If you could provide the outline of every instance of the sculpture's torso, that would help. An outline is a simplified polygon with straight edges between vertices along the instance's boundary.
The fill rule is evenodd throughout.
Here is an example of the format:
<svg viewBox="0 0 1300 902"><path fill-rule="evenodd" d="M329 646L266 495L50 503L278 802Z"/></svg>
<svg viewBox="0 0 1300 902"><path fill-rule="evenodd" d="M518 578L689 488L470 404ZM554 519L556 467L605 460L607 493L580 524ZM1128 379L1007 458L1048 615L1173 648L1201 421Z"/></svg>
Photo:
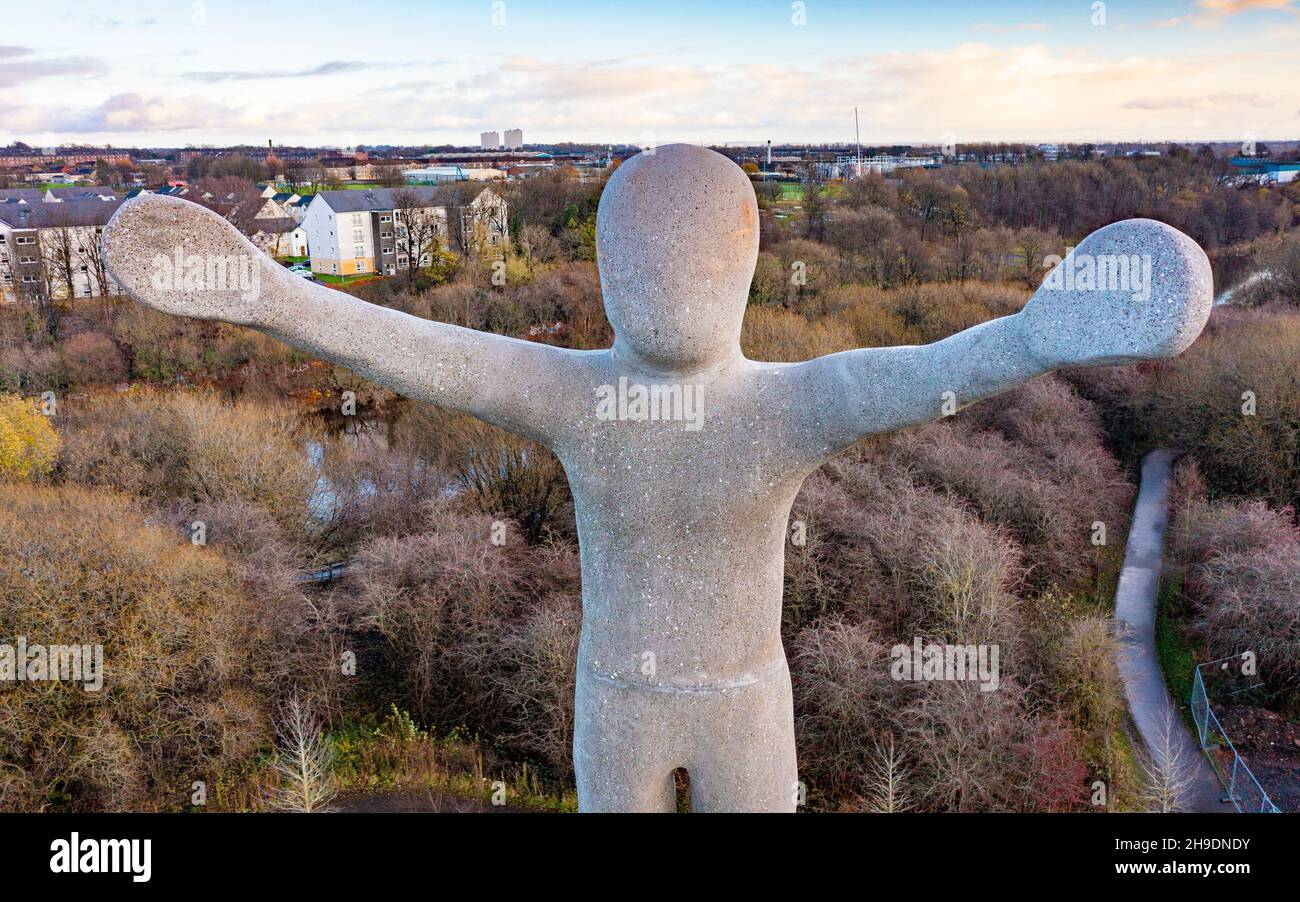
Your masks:
<svg viewBox="0 0 1300 902"><path fill-rule="evenodd" d="M780 635L784 545L790 509L803 478L815 463L799 428L807 416L791 416L791 369L739 360L721 372L674 382L618 369L609 355L586 357L581 386L573 394L587 399L575 405L575 425L554 448L565 465L575 502L582 557L584 623L578 666L592 675L622 685L659 689L707 690L750 684L783 663ZM689 404L660 406L658 413L681 412L683 419L607 419L612 409L597 407L602 396L632 394L632 386L653 384L692 393L699 411L688 410ZM687 421L689 411L703 415Z"/></svg>

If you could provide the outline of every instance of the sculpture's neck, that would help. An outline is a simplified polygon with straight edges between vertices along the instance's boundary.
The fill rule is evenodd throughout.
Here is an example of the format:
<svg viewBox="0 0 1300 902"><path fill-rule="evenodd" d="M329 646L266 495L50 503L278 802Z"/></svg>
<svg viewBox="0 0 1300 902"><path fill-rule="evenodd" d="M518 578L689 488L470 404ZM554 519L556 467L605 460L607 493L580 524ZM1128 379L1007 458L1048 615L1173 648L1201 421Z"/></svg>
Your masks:
<svg viewBox="0 0 1300 902"><path fill-rule="evenodd" d="M685 363L672 363L644 356L616 336L611 352L611 358L618 367L669 382L676 382L701 379L732 368L745 361L738 342L724 350L703 360Z"/></svg>

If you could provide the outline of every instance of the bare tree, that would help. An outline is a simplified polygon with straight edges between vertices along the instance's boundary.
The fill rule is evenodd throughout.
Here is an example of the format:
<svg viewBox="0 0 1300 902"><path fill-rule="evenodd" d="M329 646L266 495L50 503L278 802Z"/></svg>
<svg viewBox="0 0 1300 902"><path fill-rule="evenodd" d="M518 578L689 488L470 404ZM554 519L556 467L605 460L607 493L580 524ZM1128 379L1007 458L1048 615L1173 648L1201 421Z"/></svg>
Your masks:
<svg viewBox="0 0 1300 902"><path fill-rule="evenodd" d="M884 743L876 741L875 752L867 768L868 793L863 800L867 811L881 813L895 813L905 811L912 807L911 795L905 787L910 773L904 762L904 754L896 747L894 738L891 733Z"/></svg>
<svg viewBox="0 0 1300 902"><path fill-rule="evenodd" d="M38 252L36 256L36 281L32 283L25 283L20 286L20 294L23 300L33 307L44 324L50 339L57 337L60 318L60 311L51 290L51 282L43 254Z"/></svg>
<svg viewBox="0 0 1300 902"><path fill-rule="evenodd" d="M397 255L406 257L408 262L407 272L408 283L413 284L419 269L431 266L435 255L441 248L445 234L446 220L446 211L445 207L431 206L435 202L428 196L412 189L398 189L393 192L394 214L394 230Z"/></svg>
<svg viewBox="0 0 1300 902"><path fill-rule="evenodd" d="M1139 801L1144 811L1166 813L1187 809L1195 771L1195 761L1189 760L1184 743L1177 742L1177 732L1182 726L1175 721L1172 706L1166 712L1156 740L1156 747L1143 756L1141 762L1142 787L1139 792Z"/></svg>
<svg viewBox="0 0 1300 902"><path fill-rule="evenodd" d="M256 215L265 202L255 184L249 180L239 176L224 176L217 178L205 178L196 184L198 202L227 219L244 235L250 236L257 231Z"/></svg>
<svg viewBox="0 0 1300 902"><path fill-rule="evenodd" d="M826 221L829 195L826 186L819 181L815 165L809 164L806 170L802 187L802 205L805 218L805 237L817 241L823 240Z"/></svg>
<svg viewBox="0 0 1300 902"><path fill-rule="evenodd" d="M94 227L85 238L79 250L80 262L85 267L93 293L103 299L102 311L105 323L109 322L111 318L112 303L110 299L115 291L115 286L109 274L101 240L103 227Z"/></svg>
<svg viewBox="0 0 1300 902"><path fill-rule="evenodd" d="M274 768L281 778L281 786L268 801L275 810L308 813L322 811L338 792L331 773L333 752L323 737L318 720L295 694L282 708L280 725L277 731Z"/></svg>
<svg viewBox="0 0 1300 902"><path fill-rule="evenodd" d="M382 187L395 188L404 186L406 182L403 172L402 167L397 165L390 165L376 167L376 181L378 185Z"/></svg>
<svg viewBox="0 0 1300 902"><path fill-rule="evenodd" d="M56 294L55 285L61 285L63 297L70 300L75 297L75 277L79 264L76 251L78 240L65 212L60 211L55 216L55 222L49 227L41 230L40 239L40 249L42 260L48 283L48 290L52 297Z"/></svg>

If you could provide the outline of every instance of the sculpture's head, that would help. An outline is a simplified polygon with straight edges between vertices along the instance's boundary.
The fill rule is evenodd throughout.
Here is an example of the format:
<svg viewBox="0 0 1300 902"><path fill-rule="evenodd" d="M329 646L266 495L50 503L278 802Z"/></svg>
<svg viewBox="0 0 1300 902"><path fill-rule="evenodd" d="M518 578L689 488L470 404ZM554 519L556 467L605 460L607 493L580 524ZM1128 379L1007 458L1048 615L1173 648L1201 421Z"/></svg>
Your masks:
<svg viewBox="0 0 1300 902"><path fill-rule="evenodd" d="M634 353L642 362L668 370L719 363L738 349L741 325L758 252L759 232L757 201L749 178L729 159L709 149L674 143L629 158L613 175L602 196L597 217L597 254L606 311L616 335L615 349Z"/></svg>

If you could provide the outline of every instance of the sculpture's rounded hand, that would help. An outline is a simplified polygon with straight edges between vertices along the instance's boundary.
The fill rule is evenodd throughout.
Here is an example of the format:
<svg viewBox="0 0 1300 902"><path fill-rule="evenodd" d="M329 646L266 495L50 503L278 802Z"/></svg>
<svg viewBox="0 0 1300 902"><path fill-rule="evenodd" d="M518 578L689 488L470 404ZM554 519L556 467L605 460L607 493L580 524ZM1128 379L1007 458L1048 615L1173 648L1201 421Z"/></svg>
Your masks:
<svg viewBox="0 0 1300 902"><path fill-rule="evenodd" d="M1202 330L1212 307L1212 276L1209 261L1197 243L1178 230L1152 219L1135 219L1118 222L1092 233L1050 273L1018 317L1023 338L1032 356L1047 367L1118 364L1173 357L1188 347Z"/></svg>
<svg viewBox="0 0 1300 902"><path fill-rule="evenodd" d="M262 298L269 279L279 281L296 278L267 257L217 213L193 203L173 196L142 195L122 205L105 228L102 240L105 260L114 278L135 299L163 313L205 319L216 319L242 325L257 325L263 308Z"/></svg>

